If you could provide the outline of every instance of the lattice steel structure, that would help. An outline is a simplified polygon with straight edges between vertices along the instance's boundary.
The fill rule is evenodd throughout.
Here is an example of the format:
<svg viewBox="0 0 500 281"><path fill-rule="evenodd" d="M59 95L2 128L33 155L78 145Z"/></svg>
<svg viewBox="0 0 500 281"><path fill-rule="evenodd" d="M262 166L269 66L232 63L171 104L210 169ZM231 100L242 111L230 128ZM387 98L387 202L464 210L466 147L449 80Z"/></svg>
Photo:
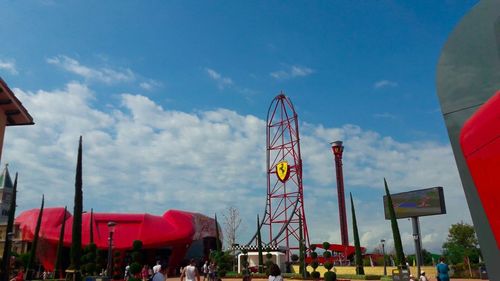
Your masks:
<svg viewBox="0 0 500 281"><path fill-rule="evenodd" d="M298 117L290 99L282 93L275 97L269 108L267 118L267 197L265 213L262 222L261 229L264 235L267 228L270 245L286 246L291 251L299 249L300 229L298 220L302 220L303 243L308 247L310 244L304 207L302 172L302 163L300 151L300 143Z"/></svg>

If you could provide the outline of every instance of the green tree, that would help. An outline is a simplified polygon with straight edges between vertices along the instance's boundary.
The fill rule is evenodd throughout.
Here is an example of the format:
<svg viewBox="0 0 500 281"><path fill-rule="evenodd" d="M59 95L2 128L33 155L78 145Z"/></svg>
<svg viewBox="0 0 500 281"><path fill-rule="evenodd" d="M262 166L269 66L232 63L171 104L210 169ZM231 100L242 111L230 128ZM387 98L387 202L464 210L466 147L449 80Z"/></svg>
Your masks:
<svg viewBox="0 0 500 281"><path fill-rule="evenodd" d="M143 244L141 240L134 240L133 243L133 247L132 258L133 262L130 266L130 273L132 277L128 280L137 281L141 278L137 278L139 273L141 272L142 264L142 250Z"/></svg>
<svg viewBox="0 0 500 281"><path fill-rule="evenodd" d="M422 249L423 264L426 265L432 265L432 254L428 251L426 249Z"/></svg>
<svg viewBox="0 0 500 281"><path fill-rule="evenodd" d="M260 228L260 224L259 215L257 215L257 238L258 256L258 271L259 273L263 273L263 265L264 267L262 248L262 242Z"/></svg>
<svg viewBox="0 0 500 281"><path fill-rule="evenodd" d="M63 217L61 222L61 226L58 244L56 254L56 260L54 270L54 277L60 276L59 277L61 280L63 277L63 273L64 271L62 267L62 259L64 244L64 240L65 226L67 210L67 206L65 206Z"/></svg>
<svg viewBox="0 0 500 281"><path fill-rule="evenodd" d="M242 249L241 251L243 255L242 256L242 261L241 261L243 268L242 272L244 277L247 277L251 275L248 269L248 264L249 266L248 259L248 253L247 249Z"/></svg>
<svg viewBox="0 0 500 281"><path fill-rule="evenodd" d="M77 161L75 180L74 208L73 216L72 235L71 258L71 267L74 271L75 275L73 279L75 281L81 281L80 267L81 267L82 239L81 240L82 228L82 214L83 208L82 175L82 136L80 136L79 143Z"/></svg>
<svg viewBox="0 0 500 281"><path fill-rule="evenodd" d="M2 261L2 270L1 281L8 281L9 279L10 260L11 250L11 245L12 241L9 238L9 233L13 233L13 228L15 215L16 205L17 184L18 174L16 173L14 182L13 189L12 197L9 209L9 213L4 244L4 249Z"/></svg>
<svg viewBox="0 0 500 281"><path fill-rule="evenodd" d="M311 277L316 280L320 278L320 273L317 271L315 270L318 268L319 264L318 259L318 255L316 251L316 246L312 245L311 244L310 251L311 249L310 256L312 260L312 261L310 265L313 269L313 272L311 272Z"/></svg>
<svg viewBox="0 0 500 281"><path fill-rule="evenodd" d="M43 213L44 203L44 195L42 195L42 200L41 207L39 212L36 226L34 236L32 241L32 245L26 269L26 273L27 275L26 279L28 280L32 279L32 274L34 269L36 254L39 235Z"/></svg>
<svg viewBox="0 0 500 281"><path fill-rule="evenodd" d="M305 253L306 255L305 242L303 236L302 217L300 210L299 213L299 272L304 279L306 276Z"/></svg>
<svg viewBox="0 0 500 281"><path fill-rule="evenodd" d="M447 239L443 245L443 254L446 258L449 263L455 264L464 262L464 259L467 255L472 263L478 263L479 257L481 253L478 247L478 241L473 226L463 222L459 222L461 223L452 224L449 229L449 233Z"/></svg>
<svg viewBox="0 0 500 281"><path fill-rule="evenodd" d="M406 263L405 257L402 245L401 238L397 221L391 196L388 187L385 177L384 179L384 183L387 199L387 208L388 208L391 221L391 225L393 234L394 242L396 253L396 261L395 261L397 265L405 265Z"/></svg>
<svg viewBox="0 0 500 281"><path fill-rule="evenodd" d="M217 252L221 252L222 250L222 244L220 238L219 230L219 226L217 220L217 216L215 213L215 223L216 239L216 250Z"/></svg>
<svg viewBox="0 0 500 281"><path fill-rule="evenodd" d="M92 244L94 243L93 234L93 208L91 208L90 218L89 237L89 243Z"/></svg>
<svg viewBox="0 0 500 281"><path fill-rule="evenodd" d="M352 194L350 193L351 208L352 214L353 234L354 238L355 250L355 258L356 270L356 274L360 275L364 275L364 271L362 254L361 249L359 237L357 224L355 212L355 209L353 201Z"/></svg>
<svg viewBox="0 0 500 281"><path fill-rule="evenodd" d="M81 261L82 265L81 268L82 274L89 275L95 275L96 271L97 271L96 264L96 258L97 248L96 244L92 243L90 243L84 248L83 253L83 255Z"/></svg>

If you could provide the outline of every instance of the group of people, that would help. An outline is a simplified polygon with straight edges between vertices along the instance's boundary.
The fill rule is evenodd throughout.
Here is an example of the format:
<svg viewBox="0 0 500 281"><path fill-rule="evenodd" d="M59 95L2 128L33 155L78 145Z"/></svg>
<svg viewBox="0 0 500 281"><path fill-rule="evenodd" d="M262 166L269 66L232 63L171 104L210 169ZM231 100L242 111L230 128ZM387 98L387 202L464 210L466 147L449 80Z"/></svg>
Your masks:
<svg viewBox="0 0 500 281"><path fill-rule="evenodd" d="M436 277L437 281L448 281L450 280L449 275L449 266L443 261L445 261L444 257L440 257L440 261L436 266L436 273L437 273ZM418 280L419 281L429 281L429 280L426 275L425 271L421 271ZM414 276L410 275L410 280L414 281L418 281L414 278Z"/></svg>
<svg viewBox="0 0 500 281"><path fill-rule="evenodd" d="M160 261L157 261L156 265L151 268L150 269L149 265L144 265L140 272L140 276L142 280L143 281L162 281L166 280L167 276L167 265L165 264L161 264ZM131 276L130 267L129 263L125 268L124 275L124 280L128 280Z"/></svg>
<svg viewBox="0 0 500 281"><path fill-rule="evenodd" d="M203 277L204 275L203 281L207 281L205 280L212 281L216 281L217 279L217 267L216 263L212 261L210 264L208 261L205 261L204 265L202 267Z"/></svg>

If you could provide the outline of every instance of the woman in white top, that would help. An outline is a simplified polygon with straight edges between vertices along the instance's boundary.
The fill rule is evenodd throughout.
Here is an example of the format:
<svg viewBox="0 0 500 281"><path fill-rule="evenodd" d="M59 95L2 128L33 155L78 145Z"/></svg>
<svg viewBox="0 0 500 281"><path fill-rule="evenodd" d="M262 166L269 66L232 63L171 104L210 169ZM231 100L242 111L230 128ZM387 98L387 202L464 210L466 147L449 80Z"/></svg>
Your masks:
<svg viewBox="0 0 500 281"><path fill-rule="evenodd" d="M273 263L270 268L270 272L269 279L267 280L272 281L283 281L283 277L281 276L281 272L279 266Z"/></svg>

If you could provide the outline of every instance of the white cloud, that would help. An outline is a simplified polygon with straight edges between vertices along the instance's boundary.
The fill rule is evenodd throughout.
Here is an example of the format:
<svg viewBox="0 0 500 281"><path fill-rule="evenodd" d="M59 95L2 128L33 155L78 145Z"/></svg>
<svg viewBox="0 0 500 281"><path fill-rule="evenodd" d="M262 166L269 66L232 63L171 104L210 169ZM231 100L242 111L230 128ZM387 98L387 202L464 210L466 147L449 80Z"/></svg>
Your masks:
<svg viewBox="0 0 500 281"><path fill-rule="evenodd" d="M293 65L294 66L290 66L287 70L281 70L269 73L271 74L269 75L278 80L282 80L287 79L299 77L304 77L314 73L314 70L310 68L301 66Z"/></svg>
<svg viewBox="0 0 500 281"><path fill-rule="evenodd" d="M147 80L142 82L138 85L143 89L149 91L153 90L162 86L162 83L154 80L153 79L149 79Z"/></svg>
<svg viewBox="0 0 500 281"><path fill-rule="evenodd" d="M223 77L221 74L214 70L210 68L205 68L205 70L207 74L212 80L216 81L217 85L219 89L223 89L225 88L233 85L233 82L231 78L227 77Z"/></svg>
<svg viewBox="0 0 500 281"><path fill-rule="evenodd" d="M11 60L1 60L0 58L0 70L4 70L9 72L14 75L18 74L18 72L15 65L15 61Z"/></svg>
<svg viewBox="0 0 500 281"><path fill-rule="evenodd" d="M377 118L388 119L396 119L397 117L393 114L386 112L382 113L377 113L373 114L373 117Z"/></svg>
<svg viewBox="0 0 500 281"><path fill-rule="evenodd" d="M106 67L97 68L93 68L88 66L83 65L78 61L74 59L64 55L58 55L58 56L47 59L47 63L52 64L58 66L67 71L82 77L89 81L96 81L108 84L112 84L122 82L129 82L135 80L135 74L129 69L123 69L117 70Z"/></svg>
<svg viewBox="0 0 500 281"><path fill-rule="evenodd" d="M169 208L203 212L208 215L224 210L227 205L237 206L243 219L243 227L249 231L240 236L240 243L246 243L254 227L255 215L263 213L266 193L265 154L265 121L251 115L242 115L226 109L188 113L164 108L147 97L130 93L121 94L119 103L112 104L110 111L102 111L95 106L97 94L84 84L73 82L58 90L29 92L14 88L15 93L34 117L36 125L7 128L2 163L10 162L11 174L19 170L20 176L18 211L38 207L41 193L45 193L47 206L72 206L77 143L79 135L83 135L84 160L84 209L94 208L95 212L147 212L160 214ZM301 123L301 148L304 167L304 187L305 205L310 237L312 242L339 242L338 217L333 161L329 142L340 139L344 141L345 150L343 159L346 194L352 192L355 200L358 223L363 246L373 249L383 237L390 249L391 242L390 223L384 219L382 206L383 178L387 178L392 193L439 185L444 187L448 215L421 218L424 247L436 252L444 241L449 225L459 221L471 221L449 144L426 142L401 142L354 125L331 128L313 124ZM406 253L413 252L410 221L399 220ZM350 223L350 204L347 203L347 216Z"/></svg>
<svg viewBox="0 0 500 281"><path fill-rule="evenodd" d="M373 86L376 89L384 88L389 87L397 87L398 85L398 83L393 81L387 80L381 80L376 82L375 82Z"/></svg>

